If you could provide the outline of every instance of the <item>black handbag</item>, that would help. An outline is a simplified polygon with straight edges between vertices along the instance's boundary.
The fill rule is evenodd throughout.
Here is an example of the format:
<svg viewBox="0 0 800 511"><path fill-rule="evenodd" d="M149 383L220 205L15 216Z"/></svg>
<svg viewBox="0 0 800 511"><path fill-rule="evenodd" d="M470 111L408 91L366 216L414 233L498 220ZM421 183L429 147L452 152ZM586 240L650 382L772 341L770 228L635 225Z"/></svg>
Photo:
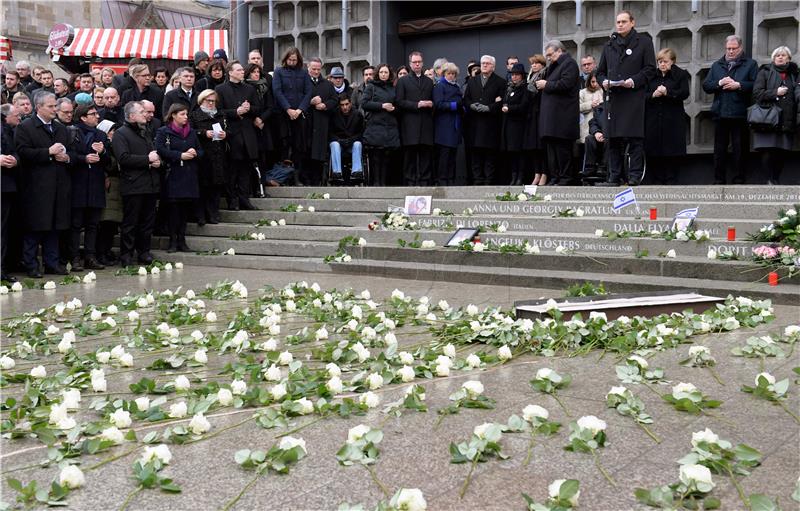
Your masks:
<svg viewBox="0 0 800 511"><path fill-rule="evenodd" d="M747 109L747 120L749 125L756 131L775 131L779 129L782 110L777 104L772 104L767 107L759 104L754 104Z"/></svg>

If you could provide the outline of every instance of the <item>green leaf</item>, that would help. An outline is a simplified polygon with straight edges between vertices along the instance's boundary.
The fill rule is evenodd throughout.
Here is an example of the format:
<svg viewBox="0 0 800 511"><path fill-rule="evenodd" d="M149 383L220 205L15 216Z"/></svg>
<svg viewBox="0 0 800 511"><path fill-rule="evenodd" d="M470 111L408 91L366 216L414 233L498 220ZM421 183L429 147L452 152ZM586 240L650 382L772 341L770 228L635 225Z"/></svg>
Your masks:
<svg viewBox="0 0 800 511"><path fill-rule="evenodd" d="M719 498L713 497L708 497L703 500L703 506L704 510L708 511L718 509L721 507L721 502Z"/></svg>
<svg viewBox="0 0 800 511"><path fill-rule="evenodd" d="M578 492L579 488L579 481L574 479L570 479L563 482L559 490L559 494L558 498L561 500L568 500L574 496Z"/></svg>
<svg viewBox="0 0 800 511"><path fill-rule="evenodd" d="M769 497L765 495L761 494L752 494L749 498L750 507L752 511L779 511L777 504Z"/></svg>
<svg viewBox="0 0 800 511"><path fill-rule="evenodd" d="M759 461L763 455L759 451L755 449L744 444L738 444L734 450L735 455L738 460L745 461Z"/></svg>
<svg viewBox="0 0 800 511"><path fill-rule="evenodd" d="M248 449L243 449L235 452L234 459L237 464L241 465L245 463L245 462L249 460L251 451Z"/></svg>

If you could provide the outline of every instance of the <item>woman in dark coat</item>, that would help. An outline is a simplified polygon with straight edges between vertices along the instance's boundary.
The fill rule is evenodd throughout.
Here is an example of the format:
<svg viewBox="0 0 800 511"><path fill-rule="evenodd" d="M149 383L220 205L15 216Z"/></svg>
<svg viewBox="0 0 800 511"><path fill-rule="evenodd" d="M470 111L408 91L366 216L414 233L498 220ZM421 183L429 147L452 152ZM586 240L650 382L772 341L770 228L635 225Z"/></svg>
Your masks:
<svg viewBox="0 0 800 511"><path fill-rule="evenodd" d="M545 162L543 143L539 134L539 115L541 104L541 92L535 87L535 82L543 77L547 59L539 53L528 58L531 66L527 80L531 101L525 133L524 147L523 148L526 153L528 163L533 171L533 185L546 185L548 178Z"/></svg>
<svg viewBox="0 0 800 511"><path fill-rule="evenodd" d="M197 136L190 126L188 109L186 105L176 103L171 106L165 118L165 125L158 129L155 140L156 150L165 164L165 176L162 196L168 205L169 217L169 243L168 252L180 251L185 252L190 251L185 239L186 224L195 200L199 198L199 189L197 168L199 160L203 155Z"/></svg>
<svg viewBox="0 0 800 511"><path fill-rule="evenodd" d="M531 101L525 77L526 73L523 64L517 63L512 66L511 73L511 80L508 85L505 93L501 110L503 115L502 122L501 151L505 152L505 157L511 168L511 186L520 186L525 182L524 175L524 167L525 161L523 154L526 124L528 120Z"/></svg>
<svg viewBox="0 0 800 511"><path fill-rule="evenodd" d="M227 123L222 112L216 109L217 94L212 90L205 90L198 95L198 108L191 113L191 124L197 136L204 155L198 161L198 178L200 189L200 196L197 209L198 225L208 224L218 224L220 220L219 205L221 194L225 190L226 182L225 167L227 163L227 146L226 135ZM216 123L221 130L215 136L214 129Z"/></svg>
<svg viewBox="0 0 800 511"><path fill-rule="evenodd" d="M72 271L80 271L84 268L91 269L101 269L105 267L97 261L96 241L101 214L106 205L105 192L106 169L110 163L108 138L105 133L97 128L99 116L95 105L81 105L76 108L74 117L77 121L75 127L79 130L74 149L76 157L71 168L72 205L70 254L72 259ZM81 264L80 253L80 239L82 229L84 233L84 264Z"/></svg>
<svg viewBox="0 0 800 511"><path fill-rule="evenodd" d="M196 82L195 90L199 92L209 89L214 89L225 82L226 78L226 62L220 59L216 59L209 65L207 73Z"/></svg>
<svg viewBox="0 0 800 511"><path fill-rule="evenodd" d="M648 82L645 115L645 149L649 170L648 174L655 184L675 184L676 180L675 171L677 167L675 158L686 155L686 115L683 101L689 97L689 73L675 65L676 55L672 49L666 48L659 51L657 55L658 70L655 77Z"/></svg>
<svg viewBox="0 0 800 511"><path fill-rule="evenodd" d="M275 149L271 127L271 121L274 111L274 99L272 89L272 77L268 74L264 74L262 68L257 64L249 64L245 70L245 82L255 88L258 104L253 106L257 117L254 121L256 127L259 146L259 160L261 164L262 175L266 174L267 169L271 168L277 158L273 153Z"/></svg>
<svg viewBox="0 0 800 511"><path fill-rule="evenodd" d="M800 94L798 82L799 76L797 64L791 62L791 51L785 46L780 46L771 53L772 63L761 66L756 77L753 90L754 103L764 106L777 105L781 110L780 122L776 129L768 132L755 131L753 138L753 147L762 154L762 166L769 176L767 184L778 184L785 161L787 152L792 150Z"/></svg>
<svg viewBox="0 0 800 511"><path fill-rule="evenodd" d="M308 110L311 98L312 84L309 75L303 67L303 60L299 49L292 47L287 50L281 60L281 66L274 71L273 78L273 94L276 106L276 113L279 112L280 132L281 160L293 160L296 170L294 174L295 184L299 185L299 165L307 157L310 146L307 137L306 117L304 111Z"/></svg>
<svg viewBox="0 0 800 511"><path fill-rule="evenodd" d="M457 150L461 137L462 125L463 105L461 89L457 82L459 69L454 63L446 63L442 68L442 75L437 86L433 88L433 100L435 112L434 119L434 142L436 147L438 166L436 170L435 185L440 186L449 186L455 184L456 161Z"/></svg>
<svg viewBox="0 0 800 511"><path fill-rule="evenodd" d="M366 145L370 146L371 170L372 181L374 186L386 186L386 181L390 160L391 153L400 146L400 139L394 103L396 98L391 67L387 64L380 64L377 69L376 78L366 86L362 100L362 108L366 115L366 126L363 138Z"/></svg>

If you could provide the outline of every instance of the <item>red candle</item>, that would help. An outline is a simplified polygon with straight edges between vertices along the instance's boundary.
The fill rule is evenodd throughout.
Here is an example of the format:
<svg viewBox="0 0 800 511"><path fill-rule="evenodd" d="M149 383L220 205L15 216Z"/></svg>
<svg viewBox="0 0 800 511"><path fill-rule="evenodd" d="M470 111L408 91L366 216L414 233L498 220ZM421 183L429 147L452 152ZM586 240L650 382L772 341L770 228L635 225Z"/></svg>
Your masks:
<svg viewBox="0 0 800 511"><path fill-rule="evenodd" d="M778 273L773 271L768 274L768 281L770 286L777 286L778 284Z"/></svg>
<svg viewBox="0 0 800 511"><path fill-rule="evenodd" d="M736 231L735 227L729 227L727 231L727 240L730 241L735 241L736 235Z"/></svg>
<svg viewBox="0 0 800 511"><path fill-rule="evenodd" d="M650 220L657 220L657 208L653 207L651 207L650 210Z"/></svg>

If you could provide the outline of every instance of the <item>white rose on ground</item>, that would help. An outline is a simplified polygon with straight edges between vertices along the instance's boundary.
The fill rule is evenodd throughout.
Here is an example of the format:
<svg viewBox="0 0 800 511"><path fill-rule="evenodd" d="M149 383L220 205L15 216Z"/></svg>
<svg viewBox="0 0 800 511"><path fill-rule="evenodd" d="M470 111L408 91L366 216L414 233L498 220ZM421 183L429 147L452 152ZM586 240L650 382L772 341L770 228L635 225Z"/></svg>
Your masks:
<svg viewBox="0 0 800 511"><path fill-rule="evenodd" d="M649 362L641 356L637 355L630 355L626 361L633 362L637 365L643 370L649 369Z"/></svg>
<svg viewBox="0 0 800 511"><path fill-rule="evenodd" d="M153 266L150 271L151 275L156 275L160 274L160 270L157 266Z"/></svg>
<svg viewBox="0 0 800 511"><path fill-rule="evenodd" d="M323 326L315 332L315 336L316 340L323 340L328 339L329 335L327 329Z"/></svg>
<svg viewBox="0 0 800 511"><path fill-rule="evenodd" d="M671 249L666 253L666 257L669 258L675 258L676 256L676 251L673 249Z"/></svg>
<svg viewBox="0 0 800 511"><path fill-rule="evenodd" d="M595 435L601 431L605 430L607 426L606 422L596 417L596 416L591 415L589 416L584 416L577 420L577 425L581 428L590 430Z"/></svg>
<svg viewBox="0 0 800 511"><path fill-rule="evenodd" d="M480 366L481 365L481 361L479 356L474 353L473 353L468 356L467 355L466 361L469 367L472 368L476 368Z"/></svg>
<svg viewBox="0 0 800 511"><path fill-rule="evenodd" d="M0 287L0 295L6 295L9 293L9 289L7 286L3 285L1 286ZM61 315L60 313L59 315ZM63 315L63 312L62 313Z"/></svg>
<svg viewBox="0 0 800 511"><path fill-rule="evenodd" d="M68 411L66 403L55 403L50 406L49 419L49 423L54 424L58 424L68 418Z"/></svg>
<svg viewBox="0 0 800 511"><path fill-rule="evenodd" d="M536 375L536 379L542 380L542 379L546 380L550 379L554 372L552 369L548 368L541 368L537 371Z"/></svg>
<svg viewBox="0 0 800 511"><path fill-rule="evenodd" d="M139 411L146 411L149 409L150 405L150 401L149 397L145 396L144 396L137 398L135 401L136 406Z"/></svg>
<svg viewBox="0 0 800 511"><path fill-rule="evenodd" d="M174 418L184 418L187 414L187 404L183 401L179 402L171 405L169 409L169 417Z"/></svg>
<svg viewBox="0 0 800 511"><path fill-rule="evenodd" d="M415 373L413 368L408 365L404 365L402 368L398 369L397 373L400 377L403 382L409 382L413 381L415 377Z"/></svg>
<svg viewBox="0 0 800 511"><path fill-rule="evenodd" d="M267 381L278 381L281 379L282 375L280 368L275 365L276 364L271 364L269 368L265 372L265 377Z"/></svg>
<svg viewBox="0 0 800 511"><path fill-rule="evenodd" d="M139 267L138 272L137 272L139 276L146 276L148 273L146 268L144 267Z"/></svg>
<svg viewBox="0 0 800 511"><path fill-rule="evenodd" d="M703 355L710 355L710 351L707 347L697 345L699 346L693 346L689 348L689 355L692 357L696 357L702 354Z"/></svg>
<svg viewBox="0 0 800 511"><path fill-rule="evenodd" d="M719 441L719 436L714 433L707 427L705 430L692 433L692 438L691 443L695 448L701 442L706 442L710 444L717 444Z"/></svg>
<svg viewBox="0 0 800 511"><path fill-rule="evenodd" d="M475 252L483 252L485 249L485 245L481 242L475 242L472 247L472 251Z"/></svg>
<svg viewBox="0 0 800 511"><path fill-rule="evenodd" d="M231 247L224 253L227 255L228 255L232 256L236 254L235 250Z"/></svg>
<svg viewBox="0 0 800 511"><path fill-rule="evenodd" d="M610 390L607 394L607 396L614 395L624 397L627 390L626 387L622 386L612 386Z"/></svg>
<svg viewBox="0 0 800 511"><path fill-rule="evenodd" d="M59 475L59 483L61 486L73 489L79 488L85 484L85 477L80 468L74 465L68 465L62 469Z"/></svg>
<svg viewBox="0 0 800 511"><path fill-rule="evenodd" d="M142 464L145 464L156 459L158 459L163 465L169 464L172 458L172 454L166 444L160 444L154 447L152 446L145 446L145 451L140 460Z"/></svg>
<svg viewBox="0 0 800 511"><path fill-rule="evenodd" d="M305 441L303 439L287 436L282 438L279 444L279 449L284 450L288 450L292 449L296 447L300 447L304 453L307 453Z"/></svg>
<svg viewBox="0 0 800 511"><path fill-rule="evenodd" d="M205 364L208 362L207 351L205 348L201 348L203 349L199 349L194 353L193 358L196 362L201 364Z"/></svg>
<svg viewBox="0 0 800 511"><path fill-rule="evenodd" d="M311 401L304 397L295 402L301 406L300 413L304 415L311 413L313 413L314 409L314 405Z"/></svg>
<svg viewBox="0 0 800 511"><path fill-rule="evenodd" d="M596 229L595 232L595 236L601 237L604 236L605 232L603 229Z"/></svg>
<svg viewBox="0 0 800 511"><path fill-rule="evenodd" d="M475 380L470 380L463 383L462 386L467 392L471 398L475 398L479 396L484 392L484 388L483 384L479 381Z"/></svg>
<svg viewBox="0 0 800 511"><path fill-rule="evenodd" d="M538 405L527 405L523 410L523 419L529 422L534 422L535 419L539 418L545 420L549 418L549 412L544 408Z"/></svg>
<svg viewBox="0 0 800 511"><path fill-rule="evenodd" d="M192 418L188 426L191 431L196 435L200 435L207 432L211 429L211 424L205 417L203 413L196 413Z"/></svg>
<svg viewBox="0 0 800 511"><path fill-rule="evenodd" d="M132 424L132 420L129 412L125 410L119 409L109 415L109 421L115 426L119 428L127 428Z"/></svg>
<svg viewBox="0 0 800 511"><path fill-rule="evenodd" d="M65 337L62 339L57 346L59 353L67 353L71 348L72 350L72 341Z"/></svg>
<svg viewBox="0 0 800 511"><path fill-rule="evenodd" d="M585 213L583 209L579 207L576 211L576 216L579 217L583 217Z"/></svg>
<svg viewBox="0 0 800 511"><path fill-rule="evenodd" d="M98 370L92 370L91 383L92 387L95 392L105 392L107 389L107 382L104 376L102 369Z"/></svg>
<svg viewBox="0 0 800 511"><path fill-rule="evenodd" d="M567 480L563 479L557 479L552 482L548 487L548 492L549 496L553 499L557 499L559 496L561 485ZM578 491L568 500L573 507L577 506L579 497L580 495L580 491Z"/></svg>
<svg viewBox="0 0 800 511"><path fill-rule="evenodd" d="M444 377L449 376L450 372L450 367L447 365L440 364L435 367L435 371L434 371L437 376Z"/></svg>
<svg viewBox="0 0 800 511"><path fill-rule="evenodd" d="M339 394L343 392L343 384L341 379L337 376L332 376L326 383L326 388L333 394Z"/></svg>
<svg viewBox="0 0 800 511"><path fill-rule="evenodd" d="M784 335L787 337L793 337L799 335L800 335L800 326L796 325L789 325L785 327L784 331Z"/></svg>
<svg viewBox="0 0 800 511"><path fill-rule="evenodd" d="M136 306L139 308L144 308L148 306L149 305L148 300L144 297L139 297L136 302Z"/></svg>
<svg viewBox="0 0 800 511"><path fill-rule="evenodd" d="M716 251L712 248L709 248L709 249L707 253L707 258L710 259L716 259L718 255Z"/></svg>
<svg viewBox="0 0 800 511"><path fill-rule="evenodd" d="M287 393L286 388L284 384L279 383L279 384L274 385L270 391L272 398L277 401L283 398Z"/></svg>
<svg viewBox="0 0 800 511"><path fill-rule="evenodd" d="M348 432L348 438L346 442L350 444L355 443L363 438L371 429L370 427L363 424L361 424L351 428Z"/></svg>
<svg viewBox="0 0 800 511"><path fill-rule="evenodd" d="M245 381L241 380L233 380L230 385L231 385L231 390L234 395L242 395L246 393L247 389L247 385Z"/></svg>
<svg viewBox="0 0 800 511"><path fill-rule="evenodd" d="M565 252L566 252L566 248L562 245L560 245L555 248L555 252L561 254Z"/></svg>
<svg viewBox="0 0 800 511"><path fill-rule="evenodd" d="M698 390L693 384L689 383L680 382L680 383L672 387L672 396L676 399L680 399L678 396L681 394L689 394Z"/></svg>
<svg viewBox="0 0 800 511"><path fill-rule="evenodd" d="M59 328L53 325L49 325L46 331L46 334L49 335L54 335L59 332Z"/></svg>
<svg viewBox="0 0 800 511"><path fill-rule="evenodd" d="M170 272L168 271L172 271L173 267L172 263L168 262L164 265L164 270Z"/></svg>
<svg viewBox="0 0 800 511"><path fill-rule="evenodd" d="M376 393L369 391L360 396L359 401L361 404L365 405L369 408L373 408L377 407L380 403L380 398Z"/></svg>
<svg viewBox="0 0 800 511"><path fill-rule="evenodd" d="M756 376L755 381L756 385L758 385L758 380L762 377L766 379L769 385L773 385L777 382L774 376L767 372L763 372L761 373L760 373Z"/></svg>
<svg viewBox="0 0 800 511"><path fill-rule="evenodd" d="M135 311L130 311L127 316L127 319L132 322L138 321L140 317L139 313Z"/></svg>
<svg viewBox="0 0 800 511"><path fill-rule="evenodd" d="M703 465L691 464L681 465L679 475L680 482L690 488L693 487L702 492L706 493L711 491L715 485L713 482L711 473L709 469Z"/></svg>
<svg viewBox="0 0 800 511"><path fill-rule="evenodd" d="M414 361L414 358L412 354L408 352L404 351L403 351L398 354L398 357L401 363L405 365L412 365Z"/></svg>
<svg viewBox="0 0 800 511"><path fill-rule="evenodd" d="M116 322L113 317L108 317L104 319L103 323L104 323L110 327L112 328L116 327Z"/></svg>
<svg viewBox="0 0 800 511"><path fill-rule="evenodd" d="M473 434L479 438L484 440L487 430L493 426L493 423L484 423L474 427Z"/></svg>
<svg viewBox="0 0 800 511"><path fill-rule="evenodd" d="M47 372L44 366L43 365L39 365L33 368L32 368L29 375L35 378L44 378L47 376Z"/></svg>
<svg viewBox="0 0 800 511"><path fill-rule="evenodd" d="M341 375L341 370L338 365L332 362L326 365L326 370L329 377L337 377Z"/></svg>
<svg viewBox="0 0 800 511"><path fill-rule="evenodd" d="M93 309L90 314L90 319L93 321L99 321L102 317L102 312L96 309Z"/></svg>
<svg viewBox="0 0 800 511"><path fill-rule="evenodd" d="M16 282L12 284L11 288L10 288L12 292L18 292L22 291L23 288L21 283L20 282Z"/></svg>
<svg viewBox="0 0 800 511"><path fill-rule="evenodd" d="M126 353L119 357L119 362L121 366L126 367L132 367L134 364L132 354L128 353Z"/></svg>
<svg viewBox="0 0 800 511"><path fill-rule="evenodd" d="M390 502L390 506L394 509L406 511L423 511L427 510L427 504L420 489L408 489L402 488L393 497Z"/></svg>
<svg viewBox="0 0 800 511"><path fill-rule="evenodd" d="M518 201L527 201L528 199L528 198L527 194L523 193L519 193L516 197Z"/></svg>
<svg viewBox="0 0 800 511"><path fill-rule="evenodd" d="M498 349L498 358L502 361L510 360L512 357L512 353L510 349L506 344Z"/></svg>
<svg viewBox="0 0 800 511"><path fill-rule="evenodd" d="M230 405L233 401L233 393L228 389L224 388L220 388L217 393L217 400L222 406L226 406Z"/></svg>
<svg viewBox="0 0 800 511"><path fill-rule="evenodd" d="M66 405L67 409L74 410L80 408L81 394L80 390L76 389L67 389L62 391L62 396L63 404Z"/></svg>
<svg viewBox="0 0 800 511"><path fill-rule="evenodd" d="M280 353L278 359L278 363L281 365L288 365L294 360L293 357L292 353L288 351L285 351Z"/></svg>
<svg viewBox="0 0 800 511"><path fill-rule="evenodd" d="M380 374L374 373L368 374L367 381L368 387L373 390L377 389L383 386L384 380L383 382L383 378Z"/></svg>
<svg viewBox="0 0 800 511"><path fill-rule="evenodd" d="M446 344L448 345L444 346L443 351L444 355L448 357L453 358L456 356L456 351L454 345L450 344Z"/></svg>
<svg viewBox="0 0 800 511"><path fill-rule="evenodd" d="M54 281L48 281L44 284L43 289L46 290L52 290L56 289L56 285Z"/></svg>
<svg viewBox="0 0 800 511"><path fill-rule="evenodd" d="M0 366L3 370L7 370L12 369L15 367L15 362L13 358L6 356L8 355L3 355L0 359Z"/></svg>
<svg viewBox="0 0 800 511"><path fill-rule="evenodd" d="M117 445L124 443L124 434L115 426L113 426L102 430L100 436L102 439L110 441Z"/></svg>
<svg viewBox="0 0 800 511"><path fill-rule="evenodd" d="M184 265L182 262L176 262L174 265L175 269L183 269Z"/></svg>
<svg viewBox="0 0 800 511"><path fill-rule="evenodd" d="M434 240L423 240L421 244L421 248L426 249L431 249L436 247L436 244Z"/></svg>

